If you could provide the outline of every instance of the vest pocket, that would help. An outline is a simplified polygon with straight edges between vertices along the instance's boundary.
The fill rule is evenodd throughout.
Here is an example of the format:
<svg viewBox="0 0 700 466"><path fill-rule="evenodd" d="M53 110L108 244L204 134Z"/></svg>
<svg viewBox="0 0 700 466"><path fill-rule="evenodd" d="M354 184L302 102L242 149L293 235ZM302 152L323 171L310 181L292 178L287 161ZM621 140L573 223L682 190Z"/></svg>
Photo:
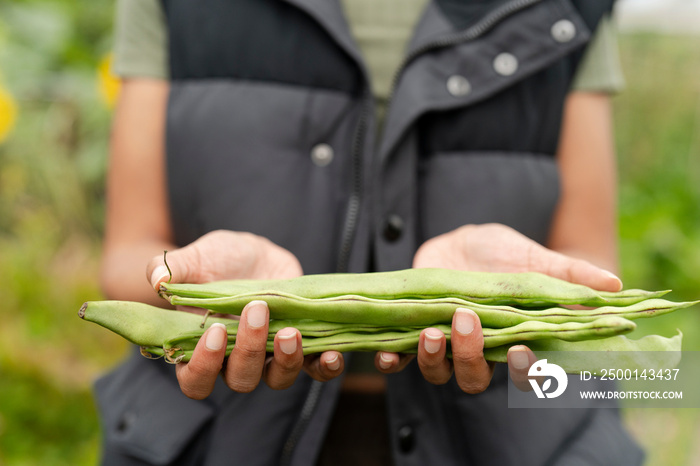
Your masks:
<svg viewBox="0 0 700 466"><path fill-rule="evenodd" d="M140 460L149 464L163 465L170 464L177 460L186 448L192 448L191 442L213 416L213 408L210 404L187 398L180 390L172 375L167 374L160 361L149 361L136 353L123 365L96 381L95 390L103 431L104 464L124 464L128 458Z"/></svg>

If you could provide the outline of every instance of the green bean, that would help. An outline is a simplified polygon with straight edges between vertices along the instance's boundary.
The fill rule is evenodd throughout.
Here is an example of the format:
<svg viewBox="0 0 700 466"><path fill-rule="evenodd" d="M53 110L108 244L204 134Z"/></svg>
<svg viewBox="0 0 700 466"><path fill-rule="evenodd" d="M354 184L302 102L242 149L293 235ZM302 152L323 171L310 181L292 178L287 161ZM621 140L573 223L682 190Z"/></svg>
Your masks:
<svg viewBox="0 0 700 466"><path fill-rule="evenodd" d="M674 368L678 366L681 356L682 334L669 338L651 334L635 341L623 335L592 341L567 342L554 339L515 343L484 349L484 357L488 362L507 363L507 351L511 346L525 344L537 354L547 357L548 361L558 365L568 373L578 375L584 370L599 374L610 367L644 371ZM171 354L175 358L166 356L166 360L173 363L190 361L194 349L183 350L179 349ZM267 352L273 350L272 344L268 344ZM232 346L226 348L229 354Z"/></svg>
<svg viewBox="0 0 700 466"><path fill-rule="evenodd" d="M665 314L697 304L699 301L685 302L673 302L663 299L649 299L626 306L604 306L592 309L572 309L557 307L535 310L523 310L511 307L484 307L472 306L477 314L486 313L492 310L501 312L498 317L505 320L509 325L526 321L540 321L553 323L576 322L588 322L606 316L617 316L632 320L642 318L649 318Z"/></svg>
<svg viewBox="0 0 700 466"><path fill-rule="evenodd" d="M584 370L600 374L602 369L619 368L653 371L677 367L681 357L682 333L669 338L657 335L651 335L634 340L622 335L591 341L579 341L573 342L554 339L531 341L519 341L484 349L484 357L489 361L501 363L507 362L507 350L512 346L525 344L537 354L547 357L549 362L561 366L567 373L578 374ZM162 347L152 347L142 348L142 354L146 353L152 358L165 356L169 362L186 362L191 358L194 347L191 343L185 348L179 348L168 356ZM227 348L228 355L235 344L235 335L230 335L231 342ZM181 344L188 341L183 334L183 340L172 339L172 343ZM269 343L267 350L271 352L274 347Z"/></svg>
<svg viewBox="0 0 700 466"><path fill-rule="evenodd" d="M491 348L513 343L546 339L560 339L568 342L604 338L632 331L635 327L634 323L618 317L604 317L593 322L587 323L546 324L534 322L529 322L505 329L483 329L484 339L484 348ZM371 333L345 332L322 337L305 337L304 322L299 321L298 327L302 335L302 348L305 355L334 350L339 352L362 351L380 351L416 353L422 329L413 329L402 331L387 329L379 334ZM167 361L175 363L188 361L204 331L199 330L180 334L163 342L163 351ZM236 328L228 328L228 338L226 354L228 356L234 347L236 339ZM451 326L437 324L436 328L444 333L448 342L451 342ZM274 350L274 332L270 331L266 348L269 353Z"/></svg>
<svg viewBox="0 0 700 466"><path fill-rule="evenodd" d="M175 335L187 334L189 338L199 337L205 330L199 328L201 316L182 311L167 310L139 303L115 301L86 302L79 311L80 318L97 323L130 341L143 347L163 347L164 342L172 340ZM324 336L326 345L336 345L340 348L357 351L363 348L375 349L379 341L385 342L381 349L388 351L399 351L407 345L417 345L420 328L349 325L305 320L272 320L269 327L270 341L281 328L293 326L300 329L310 348L317 348ZM485 347L502 345L505 341L549 338L580 339L606 336L608 332L620 333L633 330L634 326L632 322L612 315L586 324L572 322L561 324L554 324L532 321L501 329L483 328ZM207 323L221 322L227 325L227 331L235 335L238 321L212 317ZM446 334L450 335L450 325L435 325ZM396 340L395 346L387 346L391 340ZM358 346L353 347L351 342L356 342Z"/></svg>
<svg viewBox="0 0 700 466"><path fill-rule="evenodd" d="M201 328L203 316L184 311L168 310L141 303L127 301L108 300L85 302L79 310L79 318L101 325L137 345L142 346L160 346L164 340L175 335ZM305 328L308 336L325 336L342 332L382 332L388 327L369 324L350 325L304 319L286 320L275 319L270 321L269 330L275 333L283 328L300 325ZM203 331L216 321L236 330L239 322L231 318L208 317ZM406 326L393 329L411 329Z"/></svg>
<svg viewBox="0 0 700 466"><path fill-rule="evenodd" d="M525 344L540 357L547 357L549 362L561 366L567 373L578 374L584 370L601 374L602 369L619 368L634 370L654 370L675 368L681 360L682 334L679 330L678 335L668 338L657 335L649 335L634 341L623 335L597 340L569 342L555 339L526 342L517 342L484 350L484 356L488 361L507 363L507 353L509 348L514 345Z"/></svg>
<svg viewBox="0 0 700 466"><path fill-rule="evenodd" d="M286 326L300 329L304 354L328 351L369 351L416 352L422 329L432 325L445 333L449 343L452 317L458 307L471 309L479 315L483 329L485 358L490 361L505 362L507 349L514 344L524 343L535 351L555 351L561 353L553 361L569 372L595 367L599 363L579 354L592 351L643 352L680 350L681 335L666 340L661 337L647 337L635 341L619 336L635 329L635 324L628 320L659 315L692 305L698 301L676 303L657 298L665 293L628 290L616 293L600 292L537 274L490 274L424 269L418 271L405 271L373 274L337 274L306 276L291 280L269 281L244 280L203 285L163 285L162 294L174 305L193 306L212 311L239 314L250 301L262 300L268 303L271 318L266 349L273 352L275 334ZM235 345L238 321L231 318L196 315L185 311L167 310L135 302L111 301L94 301L83 304L79 316L109 329L141 347L142 355L149 357L164 357L170 362L187 361L207 327L216 322L226 324L228 334L227 355ZM668 362L667 355L655 362L648 353L639 357L627 356L616 367L641 367L645 364ZM573 309L558 307L552 304L579 304L600 306L593 309Z"/></svg>
<svg viewBox="0 0 700 466"><path fill-rule="evenodd" d="M203 320L202 316L187 312L167 310L141 303L124 301L91 301L83 304L79 311L79 317L85 320L96 323L108 329L139 346L161 346L165 340L175 335L199 328ZM206 328L217 321L226 324L233 322L228 318L209 317L206 323Z"/></svg>
<svg viewBox="0 0 700 466"><path fill-rule="evenodd" d="M484 348L500 346L515 341L526 341L548 339L555 339L567 341L575 341L601 339L630 332L636 328L636 323L617 316L606 316L586 323L571 322L556 324L533 321L526 322L502 329L484 329Z"/></svg>
<svg viewBox="0 0 700 466"><path fill-rule="evenodd" d="M504 329L483 328L484 348L499 346L511 342L555 338L570 341L579 341L583 339L604 338L632 331L636 326L633 322L618 317L610 316L587 323L550 324L537 322L528 322ZM397 352L416 351L422 328L399 330L389 327L376 332L359 332L352 329L318 337L310 337L306 326L309 321L297 321L296 326L302 335L302 346L305 354L334 350L341 351L388 351ZM204 331L197 330L178 335L165 341L162 346L167 353L172 353L174 347L184 351L193 350ZM229 345L235 344L237 328L227 327ZM433 327L443 332L450 342L451 327L447 325L437 325ZM277 329L270 328L268 339L270 349ZM285 322L285 324L294 324L294 322ZM316 329L312 327L312 332Z"/></svg>
<svg viewBox="0 0 700 466"><path fill-rule="evenodd" d="M311 299L277 291L267 291L215 298L194 298L171 296L169 301L174 305L199 307L218 312L239 315L247 304L254 300L262 300L268 304L271 317L277 319L292 319L307 318L316 320L349 323L369 323L392 326L402 325L421 326L451 322L455 310L459 307L468 307L477 313L484 327L500 328L534 320L558 323L569 321L585 322L607 315L617 315L627 318L649 317L669 312L695 304L695 302L675 303L660 299L650 299L626 307L606 306L591 310L575 310L563 308L554 308L539 310L524 310L509 306L483 305L452 297L437 299L405 299L383 300L355 295Z"/></svg>
<svg viewBox="0 0 700 466"><path fill-rule="evenodd" d="M352 332L359 333L379 333L391 330L400 331L407 331L414 330L418 327L402 326L386 326L366 324L352 324L322 321L318 321L309 319L272 319L269 325L269 333L273 335L285 327L293 327L299 329L303 336L312 337L322 337L334 335L341 333L348 333Z"/></svg>
<svg viewBox="0 0 700 466"><path fill-rule="evenodd" d="M615 316L627 318L649 317L690 305L695 303L673 303L663 300L651 300L622 308L606 307L590 310L577 310L558 308L539 311L525 311L505 306L493 307L469 303L454 298L443 300L423 300L415 302L408 300L400 300L384 303L368 309L363 309L355 315L349 315L357 322L340 325L326 321L302 319L303 325L296 319L279 319L274 305L270 307L273 319L270 323L270 330L275 332L287 326L301 326L307 330L305 336L325 336L338 333L357 332L385 332L389 326L394 330L402 330L436 324L438 319L428 318L431 314L443 315L443 323L449 323L456 307L464 307L474 310L479 316L484 328L506 328L527 322L559 324L570 322L590 322L605 316ZM161 345L164 338L198 328L202 321L202 317L191 313L162 309L138 303L115 301L87 302L80 310L81 317L104 326L136 344L144 346ZM306 316L316 314L319 319L333 318L338 319L340 315L337 311L339 298L329 298L334 306L324 314L320 312L311 312L324 300L302 300L298 310ZM231 319L210 317L206 323L220 322L234 328L238 323ZM373 324L362 323L363 319L374 320ZM283 309L289 309L288 303L282 303ZM361 301L373 301L366 298L357 298ZM413 313L407 316L406 309ZM356 305L356 299L350 302Z"/></svg>
<svg viewBox="0 0 700 466"><path fill-rule="evenodd" d="M537 322L527 322L510 327L499 329L483 328L484 348L495 347L515 341L524 341L555 338L570 341L577 341L588 339L606 338L610 336L631 332L636 326L633 322L617 317L604 317L588 323L576 323L552 324ZM390 351L397 352L416 351L420 334L421 328L402 331L389 328L378 334L371 334L352 332L344 332L326 337L303 339L307 344L303 345L305 354L335 349L339 351ZM451 325L436 325L432 327L443 332L446 336L447 340L451 342ZM394 344L399 345L402 349L392 349ZM303 336L304 330L300 328Z"/></svg>
<svg viewBox="0 0 700 466"><path fill-rule="evenodd" d="M234 296L208 299L195 298L169 297L172 305L200 307L214 311L239 315L247 304L254 300L263 300L269 305L271 319L294 319L307 318L315 320L349 323L368 323L387 326L397 326L429 325L450 322L456 308L468 303L454 298L441 300L423 300L411 299L382 300L360 296L342 296L316 299L304 298L282 292L271 291L259 293L243 294Z"/></svg>
<svg viewBox="0 0 700 466"><path fill-rule="evenodd" d="M654 292L639 290L627 290L619 293L599 292L585 286L574 284L538 273L497 273L458 271L443 269L408 269L399 271L356 274L325 274L307 275L287 280L242 280L215 282L201 285L191 284L162 284L161 291L165 297L176 296L195 298L215 298L273 290L310 299L334 297L348 295L357 295L378 299L428 299L453 297L484 304L579 304L589 306L616 305L629 305L643 300L662 296L666 291Z"/></svg>
<svg viewBox="0 0 700 466"><path fill-rule="evenodd" d="M421 329L411 329L399 331L391 327L380 333L369 333L348 331L320 337L308 337L302 336L302 348L305 355L324 352L332 350L344 352L349 351L378 351L405 352L413 349L417 346ZM202 329L190 332L184 333L164 341L162 349L168 362L187 362L203 333ZM228 328L228 338L226 354L227 357L235 345L237 333L235 328ZM267 352L274 352L274 336L276 332L270 330L266 347ZM307 333L301 324L300 332L304 335ZM449 332L449 327L443 326L443 331Z"/></svg>

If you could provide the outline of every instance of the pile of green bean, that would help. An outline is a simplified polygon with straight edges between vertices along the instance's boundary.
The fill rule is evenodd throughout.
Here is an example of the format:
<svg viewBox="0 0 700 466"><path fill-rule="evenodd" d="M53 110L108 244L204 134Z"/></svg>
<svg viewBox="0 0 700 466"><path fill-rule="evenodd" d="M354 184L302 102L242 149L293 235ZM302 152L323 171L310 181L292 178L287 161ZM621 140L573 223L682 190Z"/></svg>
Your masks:
<svg viewBox="0 0 700 466"><path fill-rule="evenodd" d="M241 280L216 282L205 284L162 284L160 294L173 305L205 309L206 317L181 310L167 310L139 303L119 301L98 301L85 303L79 313L81 318L102 325L141 347L143 356L162 357L173 363L188 361L197 343L208 326L215 322L225 323L228 330L227 355L235 344L238 323L235 319L213 316L212 313L239 315L245 305L254 300L266 301L270 310L268 350L272 351L275 332L287 326L301 330L304 355L330 350L344 351L382 351L416 353L421 329L431 326L442 330L450 341L452 316L457 308L471 309L480 317L484 335L484 353L487 360L505 363L507 350L511 345L526 344L535 351L557 351L571 355L555 361L570 373L591 368L574 355L581 351L680 351L681 335L670 338L651 336L632 341L622 335L635 330L633 319L660 315L693 305L697 302L673 302L660 298L666 293L631 289L618 292L602 292L536 273L497 273L467 272L442 269L408 269L403 271L359 274L329 274L309 275L287 280Z"/></svg>

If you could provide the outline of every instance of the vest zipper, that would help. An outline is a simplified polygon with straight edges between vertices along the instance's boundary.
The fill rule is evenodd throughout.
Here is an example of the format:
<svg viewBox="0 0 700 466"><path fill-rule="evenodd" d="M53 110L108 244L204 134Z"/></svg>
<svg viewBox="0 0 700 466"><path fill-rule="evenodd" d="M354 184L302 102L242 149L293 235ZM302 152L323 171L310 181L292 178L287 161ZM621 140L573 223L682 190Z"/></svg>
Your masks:
<svg viewBox="0 0 700 466"><path fill-rule="evenodd" d="M350 254L359 216L362 185L362 149L365 139L367 120L371 105L371 98L365 94L362 99L362 107L354 135L351 151L351 170L352 184L343 227L336 271L339 273L348 272ZM312 417L318 403L324 383L313 379L300 414L283 448L280 462L281 466L291 465L293 454L300 439L307 427Z"/></svg>
<svg viewBox="0 0 700 466"><path fill-rule="evenodd" d="M337 266L337 272L342 273L348 271L349 259L360 210L362 182L362 148L364 144L367 122L372 100L369 96L364 95L362 109L353 139L351 167L352 173L352 184L342 233ZM401 74L411 61L423 54L433 49L446 47L475 39L479 37L504 18L543 0L514 0L496 9L474 25L465 30L426 44L412 51L404 60L391 81L394 90ZM306 398L299 418L295 424L283 448L280 462L280 466L286 466L291 464L294 451L300 439L307 427L315 410L323 388L323 382L313 380ZM387 115L392 101L393 101L393 89L387 109Z"/></svg>
<svg viewBox="0 0 700 466"><path fill-rule="evenodd" d="M323 387L323 383L313 379L306 397L299 417L294 425L292 430L283 448L280 460L280 466L285 466L290 465L292 461L292 457L300 438L306 429L315 409Z"/></svg>
<svg viewBox="0 0 700 466"><path fill-rule="evenodd" d="M352 185L345 218L341 240L336 271L340 273L348 272L350 255L359 214L361 198L362 182L362 148L364 144L368 117L371 110L371 99L366 93L362 99L362 107L353 139L351 158Z"/></svg>

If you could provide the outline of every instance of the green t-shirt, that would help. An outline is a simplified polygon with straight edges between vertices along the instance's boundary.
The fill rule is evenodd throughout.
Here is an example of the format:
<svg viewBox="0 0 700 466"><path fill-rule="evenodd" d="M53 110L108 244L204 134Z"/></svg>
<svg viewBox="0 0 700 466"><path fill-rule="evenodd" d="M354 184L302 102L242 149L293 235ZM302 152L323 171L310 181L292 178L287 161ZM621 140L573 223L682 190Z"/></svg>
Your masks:
<svg viewBox="0 0 700 466"><path fill-rule="evenodd" d="M126 78L131 77L142 77L164 79L168 79L168 43L167 28L161 2L157 0L117 0L113 49L113 72L118 76Z"/></svg>

